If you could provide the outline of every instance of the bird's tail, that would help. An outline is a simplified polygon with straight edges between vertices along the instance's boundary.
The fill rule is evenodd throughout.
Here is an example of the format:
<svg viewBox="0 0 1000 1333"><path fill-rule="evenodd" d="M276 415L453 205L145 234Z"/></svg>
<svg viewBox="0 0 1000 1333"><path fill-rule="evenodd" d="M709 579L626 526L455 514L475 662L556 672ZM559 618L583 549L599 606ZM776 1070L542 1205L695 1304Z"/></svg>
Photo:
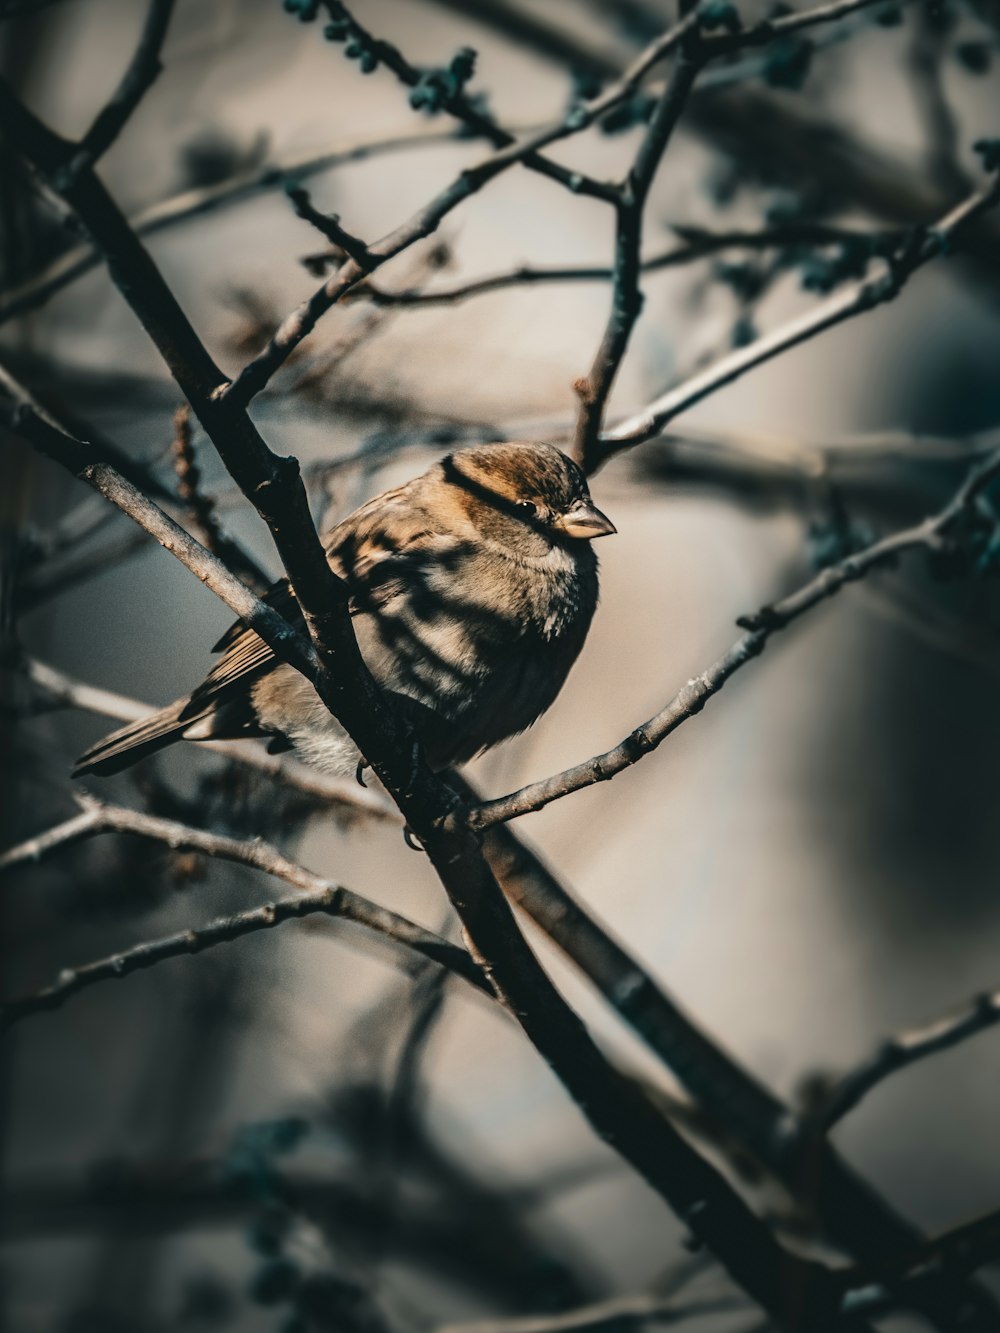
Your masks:
<svg viewBox="0 0 1000 1333"><path fill-rule="evenodd" d="M107 776L117 773L146 757L172 744L199 721L199 714L191 712L189 699L185 696L150 716L129 724L98 741L77 759L71 776L77 777L90 773Z"/></svg>

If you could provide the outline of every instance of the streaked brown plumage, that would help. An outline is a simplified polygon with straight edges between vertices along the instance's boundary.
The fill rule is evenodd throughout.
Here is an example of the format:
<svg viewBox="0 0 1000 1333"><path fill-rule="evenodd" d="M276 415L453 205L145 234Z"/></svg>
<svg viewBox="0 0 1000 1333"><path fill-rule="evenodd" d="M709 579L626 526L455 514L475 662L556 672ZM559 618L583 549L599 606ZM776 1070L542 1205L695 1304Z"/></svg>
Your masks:
<svg viewBox="0 0 1000 1333"><path fill-rule="evenodd" d="M361 651L376 681L410 713L431 763L438 768L461 762L529 726L552 704L585 640L597 601L597 563L590 540L616 530L592 504L583 473L557 449L543 444L511 443L468 448L449 456L417 478L370 501L339 524L325 539L328 558L351 588L351 610ZM238 622L219 642L220 660L190 696L103 739L79 758L74 773L111 774L176 741L269 736L276 748L294 747L304 760L333 773L353 773L359 759L357 750L302 675L277 660L257 635ZM268 602L295 622L298 608L285 579L268 593Z"/></svg>

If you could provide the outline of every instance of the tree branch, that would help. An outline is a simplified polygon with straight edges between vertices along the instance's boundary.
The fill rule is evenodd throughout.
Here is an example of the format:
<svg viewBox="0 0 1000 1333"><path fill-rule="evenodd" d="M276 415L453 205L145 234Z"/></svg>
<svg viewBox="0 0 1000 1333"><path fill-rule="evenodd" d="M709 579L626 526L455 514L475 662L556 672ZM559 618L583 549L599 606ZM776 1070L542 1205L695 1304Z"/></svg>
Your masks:
<svg viewBox="0 0 1000 1333"><path fill-rule="evenodd" d="M413 65L395 45L375 37L340 0L325 0L325 8L345 39L349 37L360 43L375 61L385 65L405 87L415 90L424 82L424 71ZM440 108L460 122L468 132L491 141L497 147L507 147L516 142L516 136L500 126L461 91L442 91L439 95ZM583 174L567 168L531 150L524 158L524 165L529 169L544 175L577 193L610 201L611 187Z"/></svg>
<svg viewBox="0 0 1000 1333"><path fill-rule="evenodd" d="M802 1132L808 1137L827 1133L859 1104L869 1092L892 1075L939 1052L950 1048L1000 1023L1000 991L978 995L963 1007L922 1027L907 1030L886 1040L865 1060L839 1080L817 1109L802 1125Z"/></svg>
<svg viewBox="0 0 1000 1333"><path fill-rule="evenodd" d="M940 550L946 531L1000 472L1000 453L996 453L972 470L952 499L937 515L891 535L823 570L797 591L737 622L748 630L723 656L698 676L692 679L662 710L609 751L507 795L450 816L451 823L464 822L468 828L480 832L497 824L537 810L573 792L614 777L655 749L684 722L698 713L735 673L761 653L770 637L853 581L911 549Z"/></svg>
<svg viewBox="0 0 1000 1333"><path fill-rule="evenodd" d="M283 754L271 754L261 745L248 740L198 742L195 749L208 751L250 768L318 800L346 809L353 814L383 819L398 818L398 812L386 798L350 780L332 776ZM29 680L47 696L53 706L73 707L125 722L136 721L156 710L154 706L74 680L50 666L35 659L28 659L24 664Z"/></svg>
<svg viewBox="0 0 1000 1333"><path fill-rule="evenodd" d="M56 428L30 408L23 405L0 411L9 428L112 502L188 568L242 620L259 634L283 661L287 661L308 675L317 671L315 651L287 621L246 587L225 565L107 463L102 462L96 450Z"/></svg>
<svg viewBox="0 0 1000 1333"><path fill-rule="evenodd" d="M245 407L264 387L289 356L314 327L319 319L367 274L434 232L446 216L501 173L547 146L583 131L632 95L647 73L679 46L696 25L696 16L691 14L649 45L617 82L596 97L571 109L564 117L498 151L465 169L458 178L399 226L368 247L368 270L352 260L341 267L305 302L284 319L263 350L246 365L221 396Z"/></svg>
<svg viewBox="0 0 1000 1333"><path fill-rule="evenodd" d="M800 244L821 246L867 242L878 245L889 244L894 234L886 231L866 232L849 228L807 223L795 223L763 229L711 232L701 228L676 225L673 230L686 242L655 254L639 263L641 273L652 273L694 262L728 249L762 250ZM431 306L455 304L464 300L518 285L610 281L616 272L612 267L582 264L567 266L539 266L523 265L449 286L427 289L416 286L395 290L379 287L367 280L351 292L352 299L369 301L378 306Z"/></svg>
<svg viewBox="0 0 1000 1333"><path fill-rule="evenodd" d="M189 851L258 869L295 887L302 896L269 904L139 945L109 957L61 971L56 981L38 992L0 1004L0 1029L28 1015L59 1006L80 990L104 980L125 976L183 953L193 953L316 911L355 922L446 968L492 998L492 991L485 976L465 951L403 917L307 870L261 840L241 841L79 795L80 814L0 854L0 873L44 860L66 846L106 832L123 833L166 844L174 851Z"/></svg>
<svg viewBox="0 0 1000 1333"><path fill-rule="evenodd" d="M342 227L338 214L324 214L313 206L309 192L299 185L291 183L285 186L285 191L298 217L308 222L349 257L361 268L366 271L371 267L371 259L366 244Z"/></svg>
<svg viewBox="0 0 1000 1333"><path fill-rule="evenodd" d="M671 77L655 108L631 168L616 198L616 232L611 313L589 373L573 384L580 401L573 448L574 455L586 471L590 471L593 451L601 429L605 407L643 304L640 288L642 236L645 206L655 173L676 127L702 64L682 45Z"/></svg>
<svg viewBox="0 0 1000 1333"><path fill-rule="evenodd" d="M394 915L340 886L333 885L301 896L271 903L140 944L98 960L62 969L56 979L42 990L0 1003L0 1033L27 1016L58 1008L80 991L105 980L119 979L183 954L195 954L261 930L270 929L287 921L319 913L361 924L424 956L464 979L493 999L488 983L462 950L400 917L389 921Z"/></svg>
<svg viewBox="0 0 1000 1333"><path fill-rule="evenodd" d="M78 149L68 167L71 174L96 163L111 146L162 69L160 55L176 0L150 0L145 23L131 62L116 90L94 120L80 142Z"/></svg>
<svg viewBox="0 0 1000 1333"><path fill-rule="evenodd" d="M194 449L189 406L184 404L174 412L174 434L172 449L179 494L195 536L214 555L261 597L266 593L272 581L254 560L224 532L216 514L214 500L201 490L201 474Z"/></svg>
<svg viewBox="0 0 1000 1333"><path fill-rule="evenodd" d="M886 271L877 277L868 277L837 293L815 309L725 357L715 365L664 394L639 413L605 433L595 449L594 469L619 450L650 439L676 416L759 365L841 323L895 299L914 273L938 255L949 253L956 236L966 224L996 205L1000 197L1000 173L992 173L989 179L969 197L886 261Z"/></svg>
<svg viewBox="0 0 1000 1333"><path fill-rule="evenodd" d="M349 140L322 153L296 157L243 170L220 183L192 188L145 208L127 219L137 237L149 236L285 186L288 181L300 181L333 168L379 154L443 143L461 142L455 131L423 128L418 131L376 139ZM71 248L42 271L0 296L0 324L39 306L103 262L100 252L89 244Z"/></svg>

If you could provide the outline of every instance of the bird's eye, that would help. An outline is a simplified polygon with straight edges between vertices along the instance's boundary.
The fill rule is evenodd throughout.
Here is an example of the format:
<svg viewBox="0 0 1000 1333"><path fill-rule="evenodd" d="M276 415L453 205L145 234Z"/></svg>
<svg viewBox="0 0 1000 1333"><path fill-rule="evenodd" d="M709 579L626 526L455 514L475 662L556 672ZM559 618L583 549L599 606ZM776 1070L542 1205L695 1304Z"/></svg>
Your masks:
<svg viewBox="0 0 1000 1333"><path fill-rule="evenodd" d="M536 505L532 502L528 500L522 500L517 503L517 508L525 513L529 513L533 516L537 516L538 510Z"/></svg>

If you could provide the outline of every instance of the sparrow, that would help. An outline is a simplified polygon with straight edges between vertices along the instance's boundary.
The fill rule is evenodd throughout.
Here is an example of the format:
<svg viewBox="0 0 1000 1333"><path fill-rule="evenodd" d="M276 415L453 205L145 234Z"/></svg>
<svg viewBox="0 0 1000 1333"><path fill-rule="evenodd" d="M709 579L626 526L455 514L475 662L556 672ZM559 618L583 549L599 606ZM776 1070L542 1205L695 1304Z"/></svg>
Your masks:
<svg viewBox="0 0 1000 1333"><path fill-rule="evenodd" d="M324 548L331 566L349 587L349 606L360 651L375 681L405 711L433 769L460 764L530 726L552 705L585 641L598 600L598 566L591 540L617 531L611 521L594 506L583 472L557 448L542 443L514 442L469 447L450 454L416 478L367 502L324 536ZM185 697L99 741L78 759L73 776L113 774L177 741L269 737L271 751L293 749L306 763L342 777L359 772L364 758L303 675L279 660L253 630L237 621L214 647L221 655L203 682ZM289 582L284 578L272 586L265 600L294 624L304 623Z"/></svg>

